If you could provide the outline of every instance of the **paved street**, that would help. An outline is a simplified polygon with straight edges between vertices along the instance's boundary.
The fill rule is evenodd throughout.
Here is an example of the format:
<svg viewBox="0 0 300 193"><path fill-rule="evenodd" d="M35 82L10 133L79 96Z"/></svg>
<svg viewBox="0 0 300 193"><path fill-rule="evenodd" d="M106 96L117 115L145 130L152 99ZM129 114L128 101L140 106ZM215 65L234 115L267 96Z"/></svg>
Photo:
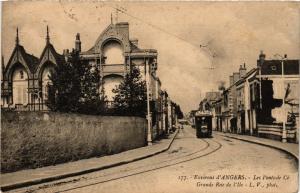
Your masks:
<svg viewBox="0 0 300 193"><path fill-rule="evenodd" d="M103 192L107 193L112 192L131 192L135 193L144 192L150 193L155 192L211 192L210 187L213 192L246 192L295 192L297 189L297 164L293 157L274 149L229 138L215 134L209 139L197 139L195 136L195 130L186 125L184 130L180 131L172 145L168 151L149 158L128 164L88 174L30 187L12 191L13 192Z"/></svg>

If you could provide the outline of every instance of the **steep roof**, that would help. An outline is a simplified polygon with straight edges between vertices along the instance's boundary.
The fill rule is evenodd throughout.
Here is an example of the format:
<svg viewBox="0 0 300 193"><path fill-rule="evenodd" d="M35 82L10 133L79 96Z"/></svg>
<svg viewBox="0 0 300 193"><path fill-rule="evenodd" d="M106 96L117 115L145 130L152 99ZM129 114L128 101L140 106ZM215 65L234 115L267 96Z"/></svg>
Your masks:
<svg viewBox="0 0 300 193"><path fill-rule="evenodd" d="M246 79L254 73L258 72L257 71L257 68L254 68L252 69L246 73L246 75L235 83L236 85L240 85L241 83L245 82Z"/></svg>
<svg viewBox="0 0 300 193"><path fill-rule="evenodd" d="M138 47L135 45L130 41L131 52L134 53L145 53L143 52L157 53L157 50L153 49L142 49Z"/></svg>
<svg viewBox="0 0 300 193"><path fill-rule="evenodd" d="M43 59L42 58L47 50L48 48L53 55L57 63L61 64L65 62L65 59L63 55L57 53L54 47L51 43L47 43L40 57L39 62Z"/></svg>
<svg viewBox="0 0 300 193"><path fill-rule="evenodd" d="M24 47L18 44L15 47L13 52L9 60L8 65L7 64L5 70L6 72L9 67L9 63L10 64L13 58L16 53L20 52L21 55L24 59L28 67L31 72L34 72L37 66L38 66L39 60L37 57L31 54L28 54L24 48Z"/></svg>
<svg viewBox="0 0 300 193"><path fill-rule="evenodd" d="M139 53L146 53L144 52L153 53L157 53L157 50L153 49L142 49L137 46L134 44L129 40L128 25L129 25L128 22L119 22L121 23L111 24L104 29L99 36L96 41L94 45L89 49L87 51L81 52L81 55L90 55L95 54L96 50L97 48L98 50L97 44L107 40L107 39L114 38L119 39L124 45L124 52ZM122 31L124 32L119 31L122 29L126 29L127 30L126 32ZM127 46L128 44L128 48Z"/></svg>
<svg viewBox="0 0 300 193"><path fill-rule="evenodd" d="M282 65L281 60L264 60L264 61L261 67L261 74L264 75L281 75L282 73ZM300 61L299 59L285 59L287 60L283 60L284 68L284 75L299 75L299 71Z"/></svg>

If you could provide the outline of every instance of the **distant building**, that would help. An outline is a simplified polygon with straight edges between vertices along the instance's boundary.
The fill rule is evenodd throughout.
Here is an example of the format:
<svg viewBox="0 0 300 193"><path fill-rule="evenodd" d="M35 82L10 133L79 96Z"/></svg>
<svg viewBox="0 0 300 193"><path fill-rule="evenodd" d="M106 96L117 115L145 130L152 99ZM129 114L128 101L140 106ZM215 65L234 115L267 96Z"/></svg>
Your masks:
<svg viewBox="0 0 300 193"><path fill-rule="evenodd" d="M237 82L236 81L237 103L237 133L240 134L248 134L253 135L254 133L257 134L257 116L259 97L259 81L258 81L256 76L258 72L258 68L253 68L255 69L252 69L248 72Z"/></svg>
<svg viewBox="0 0 300 193"><path fill-rule="evenodd" d="M285 141L285 134L283 127L283 123L285 123L287 141L298 142L299 114L299 69L300 61L284 58L276 60L267 60L265 55L262 51L257 62L257 67L247 72L245 65L240 66L239 73L234 73L230 78L230 86L223 90L221 97L212 104L216 124L215 129L219 131L236 133L241 134L245 134L271 138Z"/></svg>
<svg viewBox="0 0 300 193"><path fill-rule="evenodd" d="M215 102L219 100L221 96L221 93L218 91L212 91L210 92L206 92L205 94L205 98L200 102L199 106L199 110L202 111L210 111L212 113L213 117L212 127L215 129L217 124L215 118L216 115L215 114L214 108Z"/></svg>
<svg viewBox="0 0 300 193"><path fill-rule="evenodd" d="M200 102L199 106L199 110L202 111L210 111L212 107L212 103L216 101L219 97L220 99L221 93L217 91L212 91L210 92L206 92L205 94L205 98Z"/></svg>
<svg viewBox="0 0 300 193"><path fill-rule="evenodd" d="M242 65L240 65L239 72L234 72L229 78L229 87L224 90L222 94L222 99L223 97L222 104L222 110L221 115L222 113L222 120L221 125L217 126L222 128L222 131L226 132L237 133L238 128L237 127L237 101L236 84L241 78L245 76L246 72L246 68L245 64Z"/></svg>
<svg viewBox="0 0 300 193"><path fill-rule="evenodd" d="M213 116L213 120L212 125L213 129L218 131L222 131L222 115L223 109L222 111L223 105L223 99L221 95L216 99L216 100L212 102L212 109L211 111Z"/></svg>
<svg viewBox="0 0 300 193"><path fill-rule="evenodd" d="M285 122L287 130L287 140L298 141L299 115L299 78L300 80L299 71L300 62L299 59L288 59L287 56L283 58L275 60L267 60L265 55L262 51L257 61L257 65L260 70L258 76L261 83L261 97L260 102L261 110L257 118L258 126L258 135L263 136L270 137L278 139L282 139L282 123Z"/></svg>

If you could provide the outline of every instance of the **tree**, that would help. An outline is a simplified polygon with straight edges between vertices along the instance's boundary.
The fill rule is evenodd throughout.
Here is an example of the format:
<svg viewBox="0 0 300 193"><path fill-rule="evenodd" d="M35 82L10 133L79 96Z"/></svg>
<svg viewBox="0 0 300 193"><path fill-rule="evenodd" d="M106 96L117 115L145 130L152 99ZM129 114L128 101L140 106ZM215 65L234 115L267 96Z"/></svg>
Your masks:
<svg viewBox="0 0 300 193"><path fill-rule="evenodd" d="M182 109L181 111L180 105L179 105L175 103L174 102L175 110L175 114L176 114L178 119L182 119L184 117L183 114Z"/></svg>
<svg viewBox="0 0 300 193"><path fill-rule="evenodd" d="M145 116L146 110L146 103L147 99L146 92L146 82L142 80L141 73L140 75L140 70L135 66L131 66L130 72L126 74L124 79L112 92L116 94L114 98L114 105L116 112L116 114L123 115L132 115Z"/></svg>
<svg viewBox="0 0 300 193"><path fill-rule="evenodd" d="M80 102L79 113L88 114L100 114L104 112L105 110L105 101L104 103L105 98L100 94L101 92L99 88L100 78L100 74L99 69L97 66L88 64L87 62L83 62L82 61L80 70L82 70L81 79L81 95Z"/></svg>
<svg viewBox="0 0 300 193"><path fill-rule="evenodd" d="M80 82L80 74L77 68L80 62L79 60L79 56L73 51L71 55L66 63L59 63L51 73L49 77L52 83L49 89L48 107L53 111L66 112L77 112L79 108L79 103L81 95L80 88L81 87Z"/></svg>
<svg viewBox="0 0 300 193"><path fill-rule="evenodd" d="M77 51L73 50L66 63L60 64L57 65L54 72L52 72L49 78L53 82L49 90L49 108L54 111L65 112L73 112L87 114L99 114L103 111L105 107L104 100L100 98L99 89L100 74L98 69L96 65L91 65L87 62L80 60L80 56Z"/></svg>

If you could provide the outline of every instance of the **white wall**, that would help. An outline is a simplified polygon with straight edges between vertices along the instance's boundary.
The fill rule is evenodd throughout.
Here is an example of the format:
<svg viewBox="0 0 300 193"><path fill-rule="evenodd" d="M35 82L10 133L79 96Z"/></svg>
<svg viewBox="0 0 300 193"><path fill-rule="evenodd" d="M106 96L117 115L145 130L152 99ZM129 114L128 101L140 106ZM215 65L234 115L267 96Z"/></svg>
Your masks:
<svg viewBox="0 0 300 193"><path fill-rule="evenodd" d="M105 64L124 64L125 60L124 61L123 49L121 45L118 42L114 41L110 41L106 43L103 48L103 55L106 57Z"/></svg>
<svg viewBox="0 0 300 193"><path fill-rule="evenodd" d="M24 67L20 66L14 70L14 71L12 75L13 96L13 104L20 104L27 105L28 101L28 75Z"/></svg>

